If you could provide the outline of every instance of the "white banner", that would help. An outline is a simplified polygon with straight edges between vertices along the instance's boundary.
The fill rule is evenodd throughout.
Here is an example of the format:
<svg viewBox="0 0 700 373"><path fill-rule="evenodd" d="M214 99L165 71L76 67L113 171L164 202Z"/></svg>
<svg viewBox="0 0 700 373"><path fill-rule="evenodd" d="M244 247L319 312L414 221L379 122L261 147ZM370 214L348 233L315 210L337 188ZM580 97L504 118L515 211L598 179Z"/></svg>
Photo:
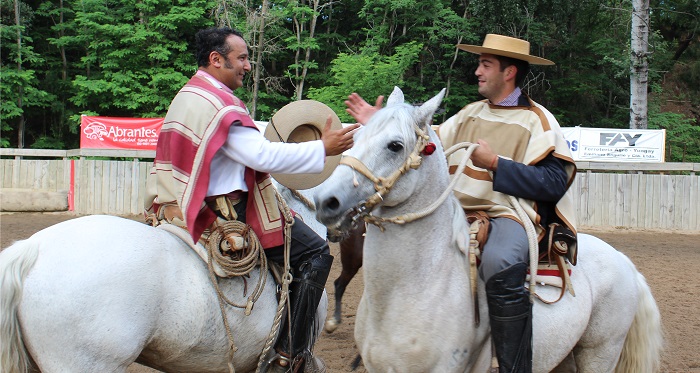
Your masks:
<svg viewBox="0 0 700 373"><path fill-rule="evenodd" d="M563 127L562 131L572 153L574 160L579 161L601 161L624 162L665 162L665 130L646 130L622 129L567 127Z"/></svg>

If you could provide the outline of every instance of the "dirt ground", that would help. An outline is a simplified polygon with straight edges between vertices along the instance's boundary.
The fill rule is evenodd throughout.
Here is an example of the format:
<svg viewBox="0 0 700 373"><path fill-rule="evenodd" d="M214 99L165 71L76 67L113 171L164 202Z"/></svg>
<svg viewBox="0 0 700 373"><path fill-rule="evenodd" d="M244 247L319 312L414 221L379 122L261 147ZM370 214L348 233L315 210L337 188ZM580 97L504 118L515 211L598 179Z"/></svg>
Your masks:
<svg viewBox="0 0 700 373"><path fill-rule="evenodd" d="M700 372L700 295L700 232L692 232L583 228L582 232L598 236L630 257L647 279L660 308L666 336L666 349L663 356L662 371L683 373ZM352 372L350 366L356 355L353 334L355 311L363 290L361 271L348 287L343 300L343 321L332 335L324 333L316 345L316 353L324 359L330 372ZM77 216L69 213L1 213L0 218L0 247L5 248L15 240L26 238L38 230ZM329 278L326 288L330 295L329 314L334 311L333 298L334 294L333 281L340 273L338 246L333 244L330 249L337 258ZM129 373L151 373L156 371L133 363L129 368ZM365 372L361 366L356 372Z"/></svg>

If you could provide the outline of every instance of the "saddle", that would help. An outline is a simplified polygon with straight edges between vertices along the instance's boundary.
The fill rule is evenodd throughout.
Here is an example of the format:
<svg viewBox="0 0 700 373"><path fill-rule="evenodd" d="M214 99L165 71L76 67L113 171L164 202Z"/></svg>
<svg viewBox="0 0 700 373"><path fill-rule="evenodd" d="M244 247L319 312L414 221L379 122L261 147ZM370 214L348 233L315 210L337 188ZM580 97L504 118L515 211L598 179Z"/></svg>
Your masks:
<svg viewBox="0 0 700 373"><path fill-rule="evenodd" d="M211 255L216 259L228 258L234 260L239 260L249 254L249 250L256 244L257 238L249 226L236 220L237 216L234 207L237 201L231 199L227 196L221 196L206 202L219 216L203 233L199 241L195 243L189 234L180 207L175 203L166 203L160 206L157 212L146 217L146 223L165 230L175 235L190 246L205 262L209 263ZM215 274L219 277L231 277L237 275L231 273L221 264L221 260L212 260Z"/></svg>
<svg viewBox="0 0 700 373"><path fill-rule="evenodd" d="M548 301L536 295L543 302L549 304L555 303L562 298L567 290L573 295L575 295L570 279L571 271L571 265L576 265L577 257L577 238L569 228L558 223L552 223L546 229L545 237L539 242L538 269L536 274L538 282L557 287L562 289L560 297L553 301ZM477 262L488 238L490 226L490 219L484 211L471 211L466 213L467 222L473 227L476 221L477 227L475 238L479 249L476 256Z"/></svg>
<svg viewBox="0 0 700 373"><path fill-rule="evenodd" d="M576 237L569 228L558 223L552 223L547 227L545 237L539 242L538 268L536 276L536 280L541 280L546 284L562 288L559 297L553 301L549 301L544 299L535 293L535 296L544 303L549 304L555 303L561 299L567 290L575 297L575 293L570 279L571 273L571 265L576 265L577 255L577 242Z"/></svg>

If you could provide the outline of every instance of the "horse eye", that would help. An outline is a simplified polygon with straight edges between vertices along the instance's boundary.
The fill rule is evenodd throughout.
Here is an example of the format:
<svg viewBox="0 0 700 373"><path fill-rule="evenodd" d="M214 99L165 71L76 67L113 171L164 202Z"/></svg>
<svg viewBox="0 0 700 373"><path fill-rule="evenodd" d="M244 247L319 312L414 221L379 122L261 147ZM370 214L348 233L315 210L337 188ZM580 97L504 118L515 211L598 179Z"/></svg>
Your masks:
<svg viewBox="0 0 700 373"><path fill-rule="evenodd" d="M403 145L401 142L397 141L393 141L389 143L387 147L390 151L394 152L398 152L403 149Z"/></svg>

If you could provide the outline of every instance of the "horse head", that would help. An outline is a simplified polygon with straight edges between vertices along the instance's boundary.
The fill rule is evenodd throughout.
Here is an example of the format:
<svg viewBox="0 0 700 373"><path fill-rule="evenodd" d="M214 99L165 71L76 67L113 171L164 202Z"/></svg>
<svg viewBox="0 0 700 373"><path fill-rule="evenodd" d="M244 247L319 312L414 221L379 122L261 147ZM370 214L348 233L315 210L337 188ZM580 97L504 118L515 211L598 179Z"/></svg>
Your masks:
<svg viewBox="0 0 700 373"><path fill-rule="evenodd" d="M325 187L314 196L317 209L317 219L327 226L342 230L346 230L361 219L370 222L377 217L409 211L416 203L425 203L411 198L419 188L433 188L438 195L448 180L445 157L436 135L429 125L445 94L444 89L434 97L418 107L405 103L402 91L397 86L387 100L387 106L374 114L370 120L355 136L355 146L344 154L339 166L325 183ZM439 185L434 184L437 180L441 180ZM421 196L429 196L422 192Z"/></svg>

